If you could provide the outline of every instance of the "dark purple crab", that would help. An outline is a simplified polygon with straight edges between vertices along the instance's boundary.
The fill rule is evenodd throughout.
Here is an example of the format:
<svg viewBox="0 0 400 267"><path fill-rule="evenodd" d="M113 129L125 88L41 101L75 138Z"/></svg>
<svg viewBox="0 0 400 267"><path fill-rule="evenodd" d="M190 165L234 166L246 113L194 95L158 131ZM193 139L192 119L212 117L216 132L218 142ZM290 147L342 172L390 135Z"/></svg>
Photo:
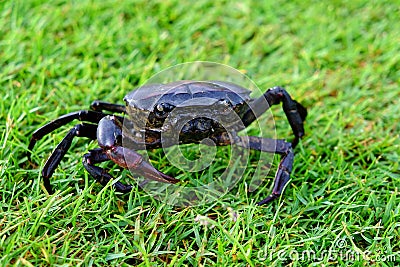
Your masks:
<svg viewBox="0 0 400 267"><path fill-rule="evenodd" d="M199 143L205 138L212 140L214 144L220 146L232 144L256 150L280 154L281 160L275 178L272 193L265 199L256 204L260 205L265 204L280 196L290 177L294 156L292 149L297 145L299 140L304 134L303 122L307 115L306 109L292 98L283 87L275 87L268 90L260 97L256 99L251 99L249 90L235 84L221 81L178 81L173 83L145 85L129 93L124 99L127 105L121 105L95 101L90 105L91 110L82 110L64 115L41 127L33 133L28 149L28 159L36 142L56 129L76 119L83 122L73 127L58 145L46 162L43 168L42 173L44 184L48 192L52 193L49 179L68 150L74 137L85 137L98 141L99 148L89 151L83 158L83 166L101 185L105 185L114 178L102 168L94 165L110 160L124 168L128 168L145 178L168 183L176 183L180 181L157 170L150 164L146 162L136 150L169 146L177 144ZM294 134L294 138L292 142L252 136L238 136L237 132L244 129L271 106L282 102L284 111ZM132 186L117 181L113 185L116 191L125 193L132 190ZM123 116L104 113L104 111L126 114L131 116ZM224 118L223 124L215 118ZM122 138L129 141L122 142Z"/></svg>

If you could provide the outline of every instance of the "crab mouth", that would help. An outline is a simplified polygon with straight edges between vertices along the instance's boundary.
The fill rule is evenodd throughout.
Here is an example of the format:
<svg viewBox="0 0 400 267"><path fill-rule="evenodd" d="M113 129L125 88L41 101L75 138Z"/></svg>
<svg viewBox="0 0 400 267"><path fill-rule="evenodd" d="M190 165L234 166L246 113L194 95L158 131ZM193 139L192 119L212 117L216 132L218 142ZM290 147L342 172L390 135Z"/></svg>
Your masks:
<svg viewBox="0 0 400 267"><path fill-rule="evenodd" d="M168 117L160 128L156 129L161 136L161 138L165 144L173 143L173 144L193 142L195 143L199 142L205 138L212 136L216 133L221 126L218 122L209 117L199 116L194 117L185 115L186 116L178 116Z"/></svg>
<svg viewBox="0 0 400 267"><path fill-rule="evenodd" d="M196 118L188 121L183 125L180 131L180 133L185 134L192 134L196 135L200 134L201 135L203 134L208 135L212 133L213 131L213 126L215 123L212 119L203 117L199 117L201 118Z"/></svg>

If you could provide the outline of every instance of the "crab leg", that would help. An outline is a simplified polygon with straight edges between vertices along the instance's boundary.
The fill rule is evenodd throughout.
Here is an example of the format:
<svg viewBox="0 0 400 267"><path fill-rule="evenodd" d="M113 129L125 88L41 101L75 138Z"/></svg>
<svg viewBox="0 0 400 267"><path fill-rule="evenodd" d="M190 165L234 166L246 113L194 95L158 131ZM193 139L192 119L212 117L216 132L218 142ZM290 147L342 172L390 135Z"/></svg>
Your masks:
<svg viewBox="0 0 400 267"><path fill-rule="evenodd" d="M96 134L97 125L82 123L84 124L79 124L73 127L58 145L47 160L42 170L42 173L44 185L47 190L51 195L52 191L49 179L53 174L55 170L70 147L74 137L86 137L95 140L96 138Z"/></svg>
<svg viewBox="0 0 400 267"><path fill-rule="evenodd" d="M295 137L292 143L293 149L298 143L300 138L304 135L304 131L303 122L307 115L307 110L299 103L291 98L287 91L281 87L273 87L266 92L259 98L250 103L250 108L245 114L243 118L243 122L246 127L251 123L267 110L268 110L270 106L282 103L282 107L285 113L293 132Z"/></svg>
<svg viewBox="0 0 400 267"><path fill-rule="evenodd" d="M105 111L122 113L126 113L126 109L124 105L110 103L96 100L95 102L94 100L90 106L91 109L95 111Z"/></svg>
<svg viewBox="0 0 400 267"><path fill-rule="evenodd" d="M99 163L110 160L106 153L100 148L98 149L90 150L89 153L85 154L82 161L85 168L98 182L104 186L111 180L115 178L107 172L102 168L94 165L94 164ZM126 193L132 191L132 185L125 185L118 181L113 184L116 191Z"/></svg>
<svg viewBox="0 0 400 267"><path fill-rule="evenodd" d="M294 156L292 149L290 148L285 155L282 155L281 161L279 165L278 169L275 175L274 184L272 191L272 192L268 197L261 201L257 203L257 205L261 205L266 204L279 197L282 193L287 183L289 182L292 169L293 162Z"/></svg>
<svg viewBox="0 0 400 267"><path fill-rule="evenodd" d="M275 175L274 184L272 192L268 197L261 201L256 204L261 205L266 204L279 197L282 193L284 189L290 178L294 157L291 143L285 141L280 139L277 140L252 136L248 137L239 137L240 141L236 143L237 145L248 148L252 149L266 152L275 153L281 155L281 160L277 171ZM244 139L249 138L246 140Z"/></svg>
<svg viewBox="0 0 400 267"><path fill-rule="evenodd" d="M38 140L39 140L48 134L64 125L69 123L76 119L80 121L86 121L94 123L98 123L106 114L100 112L81 110L82 111L73 112L62 116L46 124L38 129L33 133L29 145L27 155L30 160L31 149L32 150Z"/></svg>

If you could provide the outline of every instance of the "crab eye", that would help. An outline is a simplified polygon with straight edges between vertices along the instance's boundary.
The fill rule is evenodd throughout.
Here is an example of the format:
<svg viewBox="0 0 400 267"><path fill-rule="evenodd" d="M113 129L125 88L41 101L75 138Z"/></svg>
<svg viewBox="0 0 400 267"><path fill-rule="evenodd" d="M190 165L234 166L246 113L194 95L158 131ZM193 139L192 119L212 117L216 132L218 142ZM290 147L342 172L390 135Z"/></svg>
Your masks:
<svg viewBox="0 0 400 267"><path fill-rule="evenodd" d="M157 111L161 112L164 111L164 108L162 104L158 104L156 107Z"/></svg>
<svg viewBox="0 0 400 267"><path fill-rule="evenodd" d="M232 105L229 100L225 99L221 99L220 98L219 103L227 107L231 107Z"/></svg>
<svg viewBox="0 0 400 267"><path fill-rule="evenodd" d="M167 103L161 103L157 104L154 108L156 113L160 116L164 116L166 113L171 111L174 107L174 106Z"/></svg>

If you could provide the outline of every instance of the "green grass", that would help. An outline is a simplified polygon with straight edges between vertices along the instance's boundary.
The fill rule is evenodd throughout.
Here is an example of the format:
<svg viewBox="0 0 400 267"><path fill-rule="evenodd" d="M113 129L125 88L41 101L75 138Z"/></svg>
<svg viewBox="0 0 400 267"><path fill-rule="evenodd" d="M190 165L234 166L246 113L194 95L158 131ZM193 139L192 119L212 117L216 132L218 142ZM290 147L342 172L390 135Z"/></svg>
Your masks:
<svg viewBox="0 0 400 267"><path fill-rule="evenodd" d="M180 1L48 1L1 1L0 4L0 175L0 261L2 266L75 266L79 265L136 266L328 266L397 266L400 261L400 173L399 168L400 132L400 40L399 3L395 1L276 1L205 2L187 3ZM52 185L60 191L53 195L45 194L40 172L47 157L69 128L65 127L41 140L33 150L33 164L29 163L25 154L31 133L46 122L66 113L86 108L95 99L120 103L125 94L158 72L173 65L194 60L204 60L223 63L243 71L263 90L275 85L284 85L292 95L309 109L305 137L297 149L292 178L282 198L267 206L257 207L253 203L267 196L271 189L273 174L278 162L276 156L270 174L256 192L247 192L247 185L243 180L230 192L218 200L198 207L178 208L160 203L141 190L136 189L127 196L115 193L110 186L103 188L87 175L80 161L85 151L96 146L84 139L77 140L51 179ZM273 107L278 138L290 138L291 131L280 107ZM153 163L168 173L177 171L155 150ZM119 178L126 173L115 167L112 173ZM315 251L316 255L301 259L302 255Z"/></svg>

